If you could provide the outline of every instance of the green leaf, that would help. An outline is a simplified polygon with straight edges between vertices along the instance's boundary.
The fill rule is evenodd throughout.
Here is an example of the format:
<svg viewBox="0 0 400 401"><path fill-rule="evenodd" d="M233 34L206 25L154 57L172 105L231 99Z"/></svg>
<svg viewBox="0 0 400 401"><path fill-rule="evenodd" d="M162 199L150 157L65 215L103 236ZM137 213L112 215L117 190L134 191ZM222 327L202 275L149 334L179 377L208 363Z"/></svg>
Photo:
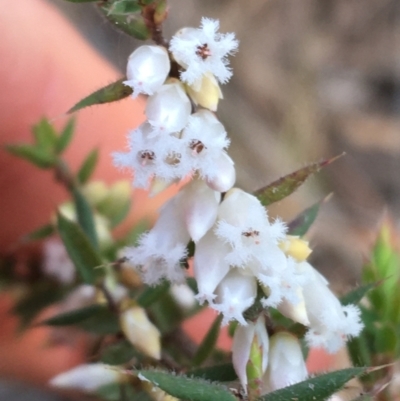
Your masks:
<svg viewBox="0 0 400 401"><path fill-rule="evenodd" d="M32 286L29 292L24 295L21 299L17 301L12 310L12 312L20 317L20 330L24 330L40 312L47 307L61 300L64 295L64 290L49 282L43 282Z"/></svg>
<svg viewBox="0 0 400 401"><path fill-rule="evenodd" d="M87 319L84 320L77 325L80 328L91 333L99 335L103 335L116 334L120 332L119 318L117 314L110 310L108 307L104 306L103 308L98 310L97 312Z"/></svg>
<svg viewBox="0 0 400 401"><path fill-rule="evenodd" d="M381 326L376 328L376 349L379 354L389 354L394 355L397 349L398 345L398 336L397 332L395 328L391 322L384 322Z"/></svg>
<svg viewBox="0 0 400 401"><path fill-rule="evenodd" d="M208 401L212 400L225 401L237 401L233 394L224 386L217 384L208 382L204 380L196 378L190 378L166 372L146 370L139 370L137 374L151 382L155 385L176 398L191 401Z"/></svg>
<svg viewBox="0 0 400 401"><path fill-rule="evenodd" d="M214 321L202 342L201 343L193 359L193 365L198 366L202 364L211 354L214 350L219 334L223 315L219 314Z"/></svg>
<svg viewBox="0 0 400 401"><path fill-rule="evenodd" d="M65 0L72 3L81 3L94 2L98 1L97 2L100 0Z"/></svg>
<svg viewBox="0 0 400 401"><path fill-rule="evenodd" d="M22 237L22 241L26 241L26 242L45 239L46 238L50 236L55 232L55 228L54 225L50 224L46 224L31 232Z"/></svg>
<svg viewBox="0 0 400 401"><path fill-rule="evenodd" d="M98 161L98 158L99 154L98 149L93 149L88 155L82 164L77 174L78 181L82 184L85 184L89 179L92 174L93 173Z"/></svg>
<svg viewBox="0 0 400 401"><path fill-rule="evenodd" d="M232 364L232 363L223 364L209 367L207 367L194 369L187 372L186 376L190 377L201 378L205 380L213 381L217 381L224 382L233 381L237 379L237 376Z"/></svg>
<svg viewBox="0 0 400 401"><path fill-rule="evenodd" d="M307 166L280 178L267 186L256 191L254 194L260 201L265 206L272 204L285 198L291 194L305 182L308 177L317 172L322 168L330 164L342 156L340 155L333 158L314 163Z"/></svg>
<svg viewBox="0 0 400 401"><path fill-rule="evenodd" d="M12 154L25 160L26 160L40 168L45 169L52 167L55 164L56 160L54 155L42 149L35 147L31 145L22 144L20 145L7 145L6 150Z"/></svg>
<svg viewBox="0 0 400 401"><path fill-rule="evenodd" d="M169 333L175 329L184 319L184 315L181 309L173 298L168 291L157 297L157 302L152 303L149 308L153 320L155 324L163 335Z"/></svg>
<svg viewBox="0 0 400 401"><path fill-rule="evenodd" d="M328 196L306 209L301 213L293 220L288 224L288 234L296 236L304 236L307 232L316 219L320 208L322 204L327 202L330 199L331 195Z"/></svg>
<svg viewBox="0 0 400 401"><path fill-rule="evenodd" d="M84 282L88 284L94 284L97 277L99 277L101 273L97 268L102 265L102 260L100 255L95 251L88 238L77 223L74 222L65 217L61 214L58 214L58 229L62 240L70 257L78 271Z"/></svg>
<svg viewBox="0 0 400 401"><path fill-rule="evenodd" d="M90 106L113 102L124 99L132 94L132 89L124 84L122 83L127 79L124 77L115 82L108 85L94 92L88 96L84 98L67 111L67 115L77 111Z"/></svg>
<svg viewBox="0 0 400 401"><path fill-rule="evenodd" d="M140 12L142 8L138 3L137 0L117 0L109 6L109 15L118 15L131 14L136 12Z"/></svg>
<svg viewBox="0 0 400 401"><path fill-rule="evenodd" d="M98 240L94 220L92 209L87 200L79 189L73 188L72 192L77 213L78 222L80 226L84 232L94 248L98 249Z"/></svg>
<svg viewBox="0 0 400 401"><path fill-rule="evenodd" d="M116 15L112 13L110 5L104 4L106 5L100 6L100 10L102 10L107 19L117 28L121 30L127 34L139 40L146 40L151 38L151 33L145 22L143 18L140 14L134 14L130 13L128 14Z"/></svg>
<svg viewBox="0 0 400 401"><path fill-rule="evenodd" d="M321 401L326 400L329 396L338 391L350 380L368 371L368 368L350 368L327 373L281 389L268 394L257 399L259 401L286 401L290 400L313 401Z"/></svg>
<svg viewBox="0 0 400 401"><path fill-rule="evenodd" d="M36 142L37 148L51 153L52 154L55 148L58 138L57 134L55 130L51 124L46 118L42 118L39 123L35 125L32 129Z"/></svg>
<svg viewBox="0 0 400 401"><path fill-rule="evenodd" d="M55 145L55 150L57 154L60 154L67 148L71 141L74 133L75 126L75 122L74 118L70 118L64 128L57 140L56 144Z"/></svg>
<svg viewBox="0 0 400 401"><path fill-rule="evenodd" d="M341 304L345 306L351 304L358 304L362 299L371 289L375 288L380 285L382 281L379 282L366 284L356 288L340 298L340 300Z"/></svg>
<svg viewBox="0 0 400 401"><path fill-rule="evenodd" d="M128 341L124 340L119 342L111 345L104 349L101 355L101 362L111 365L120 365L128 363L129 361L138 356L138 352L134 348Z"/></svg>
<svg viewBox="0 0 400 401"><path fill-rule="evenodd" d="M351 338L347 343L347 347L353 366L359 367L363 367L371 365L371 354L370 345L363 331L358 337Z"/></svg>
<svg viewBox="0 0 400 401"><path fill-rule="evenodd" d="M170 285L167 281L163 281L162 283L154 287L148 287L144 289L144 290L139 296L137 300L138 304L144 308L148 307L158 300L161 296L167 293L170 287Z"/></svg>
<svg viewBox="0 0 400 401"><path fill-rule="evenodd" d="M94 304L78 309L77 309L56 315L39 323L42 325L57 326L65 326L76 325L90 318L104 309L106 306L98 304Z"/></svg>

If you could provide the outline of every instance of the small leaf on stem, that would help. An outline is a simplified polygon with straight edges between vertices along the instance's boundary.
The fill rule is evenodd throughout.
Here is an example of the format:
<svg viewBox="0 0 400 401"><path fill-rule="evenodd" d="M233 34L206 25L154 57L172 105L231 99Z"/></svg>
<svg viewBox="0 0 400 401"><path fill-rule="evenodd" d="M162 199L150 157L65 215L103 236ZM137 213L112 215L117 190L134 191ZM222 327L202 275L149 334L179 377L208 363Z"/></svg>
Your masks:
<svg viewBox="0 0 400 401"><path fill-rule="evenodd" d="M84 184L87 182L94 171L98 161L98 158L99 154L98 149L93 149L88 155L82 164L77 174L77 178L79 182L79 183Z"/></svg>

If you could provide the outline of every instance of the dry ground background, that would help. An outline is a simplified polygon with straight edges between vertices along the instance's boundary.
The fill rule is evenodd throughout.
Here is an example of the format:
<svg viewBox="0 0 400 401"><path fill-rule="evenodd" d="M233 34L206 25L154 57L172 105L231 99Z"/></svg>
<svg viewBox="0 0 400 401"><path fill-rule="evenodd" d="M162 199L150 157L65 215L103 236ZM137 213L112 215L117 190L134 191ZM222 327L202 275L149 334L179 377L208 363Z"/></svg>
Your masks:
<svg viewBox="0 0 400 401"><path fill-rule="evenodd" d="M312 260L341 290L357 281L361 266L368 256L368 249L386 210L396 227L400 213L400 1L390 0L170 0L170 16L164 29L167 38L183 25L198 26L201 15L220 19L222 31L234 31L240 40L240 51L232 61L235 76L223 90L225 98L217 112L232 139L230 151L237 165L238 185L247 190L254 190L307 163L347 152L345 156L310 181L294 195L270 209L270 214L291 218L332 191L335 195L323 209L309 236L314 250ZM78 5L59 0L48 0L61 8L91 42L123 72L127 57L138 43L111 28L91 4Z"/></svg>

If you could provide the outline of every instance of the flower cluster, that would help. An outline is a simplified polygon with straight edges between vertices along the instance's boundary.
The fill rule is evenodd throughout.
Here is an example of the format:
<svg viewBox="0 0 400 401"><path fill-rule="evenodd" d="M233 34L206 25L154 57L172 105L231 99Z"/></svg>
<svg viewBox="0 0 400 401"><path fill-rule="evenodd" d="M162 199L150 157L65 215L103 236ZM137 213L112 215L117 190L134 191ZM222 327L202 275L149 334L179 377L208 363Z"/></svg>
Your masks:
<svg viewBox="0 0 400 401"><path fill-rule="evenodd" d="M153 286L164 279L179 284L185 281L184 261L188 258L188 245L192 240L195 245L193 264L198 287L197 299L200 303L207 302L211 308L223 314L223 324L234 320L240 324L234 348L234 360L240 360L236 367L247 358L242 341L248 341L255 329L245 318L244 312L259 300L265 308L276 308L285 316L308 327L306 338L310 346L324 347L330 352L336 352L349 337L358 335L362 327L358 308L353 305L344 307L329 289L327 281L306 260L311 251L305 241L287 235L287 227L280 219L270 220L266 210L257 198L233 186L235 182L235 171L232 160L226 151L230 143L225 130L213 113L221 95L217 81L224 83L232 76L226 57L237 50L237 42L232 34L219 34L217 21L203 19L200 29L183 28L171 40L169 50L156 46L143 46L134 52L129 59L126 85L133 87L135 97L140 93L148 95L146 110L147 121L129 135L129 152L114 154L115 165L134 170L134 187L150 189L153 193L188 176L192 178L160 211L159 219L151 230L140 238L137 246L125 250L124 257L140 272L144 282ZM269 384L280 380L272 365L265 362L262 370L270 376ZM277 345L271 348L271 360L285 352L285 346ZM180 70L179 79L171 76L171 63L178 63ZM246 381L242 364L237 370L243 385ZM299 362L299 377L304 375L304 366ZM260 288L264 295L259 298Z"/></svg>

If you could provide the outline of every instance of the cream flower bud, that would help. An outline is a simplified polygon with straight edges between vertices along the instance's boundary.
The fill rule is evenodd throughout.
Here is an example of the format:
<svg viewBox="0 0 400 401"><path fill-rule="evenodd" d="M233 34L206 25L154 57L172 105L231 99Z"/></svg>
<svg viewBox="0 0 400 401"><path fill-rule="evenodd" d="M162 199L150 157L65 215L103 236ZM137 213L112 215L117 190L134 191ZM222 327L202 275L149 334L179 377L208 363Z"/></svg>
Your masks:
<svg viewBox="0 0 400 401"><path fill-rule="evenodd" d="M236 180L236 173L233 160L228 156L226 152L221 152L220 157L216 160L215 167L215 174L212 178L207 178L206 182L209 187L219 192L226 192L233 187Z"/></svg>
<svg viewBox="0 0 400 401"><path fill-rule="evenodd" d="M101 387L109 384L123 381L124 375L113 367L99 363L94 364L86 364L80 365L66 372L59 374L50 380L49 384L54 387L79 390L89 392L93 392Z"/></svg>
<svg viewBox="0 0 400 401"><path fill-rule="evenodd" d="M215 112L217 110L219 99L223 99L223 95L218 83L214 75L208 72L202 76L203 77L191 85L186 85L187 92L195 104L203 107Z"/></svg>
<svg viewBox="0 0 400 401"><path fill-rule="evenodd" d="M107 185L102 181L91 181L84 185L85 186L81 189L84 195L88 200L88 202L92 205L97 206L100 202L104 200L107 195L108 191Z"/></svg>
<svg viewBox="0 0 400 401"><path fill-rule="evenodd" d="M155 359L160 359L161 355L160 333L156 326L153 325L149 320L144 309L138 306L133 306L121 313L120 318L121 327L124 334L129 341L143 353Z"/></svg>
<svg viewBox="0 0 400 401"><path fill-rule="evenodd" d="M201 179L194 179L181 190L179 194L181 201L182 212L189 233L193 241L196 242L212 227L216 219L217 215L218 206L221 198L221 194L211 189Z"/></svg>
<svg viewBox="0 0 400 401"><path fill-rule="evenodd" d="M261 314L255 323L249 321L247 326L237 326L234 334L232 348L232 362L241 384L246 392L248 381L256 381L260 379L267 369L268 359L269 339L265 324L265 318ZM255 351L256 355L252 355Z"/></svg>
<svg viewBox="0 0 400 401"><path fill-rule="evenodd" d="M153 46L145 45L136 49L130 56L128 60L127 71L127 80L123 83L133 89L133 97L135 97L141 93L151 95L160 88L165 81L170 70L170 62L167 50L163 47L159 46Z"/></svg>
<svg viewBox="0 0 400 401"><path fill-rule="evenodd" d="M269 361L267 370L263 378L263 394L274 391L305 380L308 374L300 345L298 339L291 334L284 332L280 332L275 334L270 338Z"/></svg>
<svg viewBox="0 0 400 401"><path fill-rule="evenodd" d="M215 304L210 305L210 306L224 315L224 318L222 324L226 324L232 320L236 320L243 325L248 325L243 316L243 312L253 304L256 298L257 292L257 283L255 277L247 275L243 275L238 269L231 269L229 273L225 276L217 288L216 291L217 296L215 300Z"/></svg>
<svg viewBox="0 0 400 401"><path fill-rule="evenodd" d="M197 297L200 303L204 302L206 300L210 302L215 296L214 292L217 287L229 270L229 264L223 259L229 251L229 246L218 239L211 229L207 234L200 239L196 246L194 258L194 273L198 287L198 293Z"/></svg>
<svg viewBox="0 0 400 401"><path fill-rule="evenodd" d="M156 93L148 98L146 109L146 115L150 124L151 124L156 132L167 133L177 132L183 129L187 123L191 110L190 100L182 88L182 84L178 83L171 83L161 86L160 88Z"/></svg>
<svg viewBox="0 0 400 401"><path fill-rule="evenodd" d="M99 212L109 218L112 219L119 216L122 210L126 210L127 206L129 205L130 199L132 195L132 190L129 181L125 180L121 180L114 183L109 189L106 195L103 200L99 202L98 207Z"/></svg>
<svg viewBox="0 0 400 401"><path fill-rule="evenodd" d="M278 304L277 308L280 313L284 316L294 321L302 324L306 326L310 324L308 317L302 289L301 287L298 287L297 290L294 290L299 301L294 304L286 299L284 299Z"/></svg>
<svg viewBox="0 0 400 401"><path fill-rule="evenodd" d="M172 296L176 302L184 311L188 311L196 306L196 301L195 294L192 290L187 284L172 284L169 291Z"/></svg>
<svg viewBox="0 0 400 401"><path fill-rule="evenodd" d="M288 235L284 240L279 243L279 246L283 252L284 251L286 255L290 256L299 262L305 261L311 253L313 251L309 247L309 242L302 239L297 236L292 236Z"/></svg>

